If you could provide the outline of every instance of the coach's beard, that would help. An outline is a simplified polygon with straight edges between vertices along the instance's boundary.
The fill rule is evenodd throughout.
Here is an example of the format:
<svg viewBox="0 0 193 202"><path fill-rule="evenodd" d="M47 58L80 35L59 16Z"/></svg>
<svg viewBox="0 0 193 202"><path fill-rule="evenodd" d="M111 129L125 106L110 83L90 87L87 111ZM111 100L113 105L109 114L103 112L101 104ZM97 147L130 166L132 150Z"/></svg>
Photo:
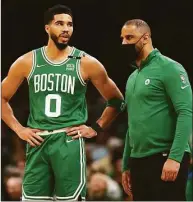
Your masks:
<svg viewBox="0 0 193 202"><path fill-rule="evenodd" d="M127 61L128 64L134 63L138 56L138 53L135 48L135 44L125 44L127 45L122 45L122 53L124 58L125 56L125 60Z"/></svg>
<svg viewBox="0 0 193 202"><path fill-rule="evenodd" d="M58 49L60 50L64 50L68 45L68 43L59 43L58 41L58 37L56 35L52 34L51 33L51 38L55 44Z"/></svg>
<svg viewBox="0 0 193 202"><path fill-rule="evenodd" d="M124 52L125 57L127 57L128 64L132 64L133 63L139 58L144 46L139 50L136 50L136 49L135 45L137 44L125 44L127 45L122 45L122 48Z"/></svg>

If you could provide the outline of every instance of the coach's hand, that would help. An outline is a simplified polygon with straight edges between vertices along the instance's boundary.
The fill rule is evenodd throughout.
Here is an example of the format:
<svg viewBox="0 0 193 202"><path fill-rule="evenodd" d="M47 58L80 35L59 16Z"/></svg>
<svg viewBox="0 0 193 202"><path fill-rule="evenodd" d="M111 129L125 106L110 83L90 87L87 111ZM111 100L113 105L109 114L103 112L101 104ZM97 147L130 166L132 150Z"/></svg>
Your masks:
<svg viewBox="0 0 193 202"><path fill-rule="evenodd" d="M38 129L33 129L25 127L24 127L18 131L17 134L21 139L26 141L33 147L40 145L41 145L41 143L45 140L43 139L38 135L35 133L42 131Z"/></svg>
<svg viewBox="0 0 193 202"><path fill-rule="evenodd" d="M85 125L81 125L79 126L70 128L66 130L67 135L69 136L73 136L72 139L76 139L81 137L90 138L95 137L97 134L97 132L90 127L89 127Z"/></svg>
<svg viewBox="0 0 193 202"><path fill-rule="evenodd" d="M122 185L126 194L128 194L130 200L132 201L133 199L132 191L131 186L131 181L130 172L128 169L126 172L125 170L122 174Z"/></svg>
<svg viewBox="0 0 193 202"><path fill-rule="evenodd" d="M175 181L177 177L180 167L180 163L175 161L176 160L168 159L167 160L164 165L163 168L161 178L164 181Z"/></svg>

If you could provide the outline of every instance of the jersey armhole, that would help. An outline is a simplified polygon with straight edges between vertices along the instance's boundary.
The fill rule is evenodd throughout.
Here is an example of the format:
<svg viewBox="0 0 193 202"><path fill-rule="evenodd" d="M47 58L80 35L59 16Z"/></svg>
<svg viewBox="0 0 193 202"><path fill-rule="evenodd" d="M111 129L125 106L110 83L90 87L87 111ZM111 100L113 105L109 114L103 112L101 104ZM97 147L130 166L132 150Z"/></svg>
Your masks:
<svg viewBox="0 0 193 202"><path fill-rule="evenodd" d="M81 59L77 60L77 63L76 68L77 74L81 84L84 86L88 85L87 84L84 80L81 75L80 67L81 63ZM82 51L81 51L79 55L79 57L81 57L86 54Z"/></svg>
<svg viewBox="0 0 193 202"><path fill-rule="evenodd" d="M31 76L32 76L36 66L36 52L34 49L32 52L32 67L30 72L27 78L28 83L29 83Z"/></svg>

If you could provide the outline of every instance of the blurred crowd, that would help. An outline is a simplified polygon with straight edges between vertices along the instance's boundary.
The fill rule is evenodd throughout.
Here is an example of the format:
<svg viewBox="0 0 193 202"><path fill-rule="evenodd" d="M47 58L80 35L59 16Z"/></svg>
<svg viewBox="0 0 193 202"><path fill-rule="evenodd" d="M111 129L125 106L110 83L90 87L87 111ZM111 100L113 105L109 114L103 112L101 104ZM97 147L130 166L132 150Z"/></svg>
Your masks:
<svg viewBox="0 0 193 202"><path fill-rule="evenodd" d="M123 190L121 183L121 172L122 156L124 148L124 141L127 128L127 120L126 113L122 113L106 132L101 133L93 139L87 139L86 142L85 147L87 162L87 201L126 201L130 200ZM25 149L26 143L22 141L10 130L2 123L2 131L1 165L2 179L1 201L16 201L20 200L22 191L22 180L25 164ZM88 124L96 120L100 116L105 106L104 99L100 98L93 103L88 102L89 119ZM187 199L192 201L192 166L189 173L189 179L187 189Z"/></svg>

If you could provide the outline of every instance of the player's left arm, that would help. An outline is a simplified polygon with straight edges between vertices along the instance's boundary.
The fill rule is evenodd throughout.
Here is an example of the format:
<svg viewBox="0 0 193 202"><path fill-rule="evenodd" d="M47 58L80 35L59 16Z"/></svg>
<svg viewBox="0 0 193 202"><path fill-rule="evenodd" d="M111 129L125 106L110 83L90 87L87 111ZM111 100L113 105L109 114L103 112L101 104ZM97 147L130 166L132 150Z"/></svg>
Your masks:
<svg viewBox="0 0 193 202"><path fill-rule="evenodd" d="M75 129L71 129L69 135L73 135L77 133L77 129L82 135L83 136L89 138L96 135L96 132L99 132L108 127L111 122L115 119L118 114L124 110L125 104L124 99L122 94L114 82L109 78L107 73L105 69L101 63L99 61L92 57L87 56L82 58L81 65L83 79L91 81L92 83L97 89L106 101L107 105L100 118L90 127L89 126L88 135L84 134L84 132L81 127L76 127ZM74 136L74 138L78 138L80 136L76 135L78 136Z"/></svg>
<svg viewBox="0 0 193 202"><path fill-rule="evenodd" d="M164 74L164 84L167 94L171 100L173 104L175 111L177 115L176 129L172 146L167 160L164 166L162 174L162 179L165 180L173 181L176 179L185 150L192 132L192 93L191 86L189 81L188 76L184 68L180 64L176 63L166 67L166 70Z"/></svg>
<svg viewBox="0 0 193 202"><path fill-rule="evenodd" d="M91 58L90 61L87 61L85 69L87 70L86 73L87 71L88 78L100 93L107 103L107 105L104 111L101 116L97 121L97 122L104 130L113 120L124 108L125 104L124 99L122 94L112 79L110 79L105 69L101 63L97 60L95 58Z"/></svg>

